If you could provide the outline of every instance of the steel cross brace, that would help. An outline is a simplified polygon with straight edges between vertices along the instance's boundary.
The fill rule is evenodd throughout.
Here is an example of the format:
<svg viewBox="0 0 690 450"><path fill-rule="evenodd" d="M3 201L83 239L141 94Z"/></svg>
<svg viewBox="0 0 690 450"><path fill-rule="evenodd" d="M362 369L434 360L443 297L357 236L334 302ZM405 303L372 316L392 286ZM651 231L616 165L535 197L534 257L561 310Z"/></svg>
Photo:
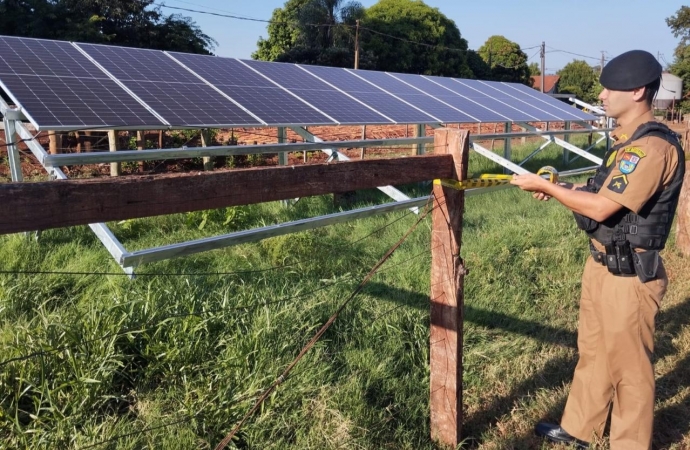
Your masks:
<svg viewBox="0 0 690 450"><path fill-rule="evenodd" d="M541 137L546 140L551 141L562 147L587 159L593 162L598 165L602 163L602 160L594 155L561 139L554 136L550 136L542 135ZM518 124L520 126L534 132L539 133L543 131L527 123L522 122Z"/></svg>
<svg viewBox="0 0 690 450"><path fill-rule="evenodd" d="M378 187L378 189L396 201L400 201L411 200L408 196L392 186L385 186L381 187ZM323 140L301 127L290 127L293 131L309 142L323 142ZM323 149L322 151L328 155L329 155L329 160L334 159L342 161L347 161L351 159L346 155L334 149ZM418 214L419 210L417 206L409 209L416 214Z"/></svg>

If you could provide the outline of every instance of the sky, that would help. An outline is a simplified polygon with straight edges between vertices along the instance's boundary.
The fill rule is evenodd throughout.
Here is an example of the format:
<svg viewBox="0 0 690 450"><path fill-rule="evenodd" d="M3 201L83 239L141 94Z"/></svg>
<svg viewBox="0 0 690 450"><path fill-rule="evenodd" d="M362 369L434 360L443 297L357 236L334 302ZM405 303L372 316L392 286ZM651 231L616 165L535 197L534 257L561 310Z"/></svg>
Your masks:
<svg viewBox="0 0 690 450"><path fill-rule="evenodd" d="M673 52L680 39L674 37L665 20L676 13L683 5L682 0L491 0L425 0L426 4L435 8L455 22L470 48L476 50L492 35L501 35L518 44L529 57L529 63L540 62L539 47L543 41L546 46L545 65L547 74L554 73L575 59L584 60L593 65L599 65L603 53L606 60L631 49L644 49L657 56L664 67L673 62ZM202 31L217 41L214 53L219 56L249 59L255 50L260 37L268 38L267 23L192 12L162 7L165 14L180 14L191 17ZM285 0L156 0L160 4L175 7L269 21L274 9L283 7ZM365 8L375 4L377 0L360 0Z"/></svg>

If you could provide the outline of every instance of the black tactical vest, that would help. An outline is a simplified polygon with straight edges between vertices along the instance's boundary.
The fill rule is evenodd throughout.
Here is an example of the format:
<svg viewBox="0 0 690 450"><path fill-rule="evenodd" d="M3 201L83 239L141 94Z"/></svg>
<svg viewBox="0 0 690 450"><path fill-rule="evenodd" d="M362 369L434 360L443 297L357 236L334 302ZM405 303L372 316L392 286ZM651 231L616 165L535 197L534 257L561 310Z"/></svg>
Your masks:
<svg viewBox="0 0 690 450"><path fill-rule="evenodd" d="M679 164L671 184L665 189L653 195L637 214L624 208L604 221L598 222L574 212L578 227L586 231L589 236L605 245L615 242L629 241L632 247L647 250L659 250L663 249L670 230L675 213L685 172L685 155L676 135L666 125L656 122L648 122L639 126L628 141L613 146L605 156L594 177L589 179L587 186L579 189L595 193L599 192L615 164L606 167L606 162L622 148L645 136L652 136L659 137L674 145L678 153Z"/></svg>

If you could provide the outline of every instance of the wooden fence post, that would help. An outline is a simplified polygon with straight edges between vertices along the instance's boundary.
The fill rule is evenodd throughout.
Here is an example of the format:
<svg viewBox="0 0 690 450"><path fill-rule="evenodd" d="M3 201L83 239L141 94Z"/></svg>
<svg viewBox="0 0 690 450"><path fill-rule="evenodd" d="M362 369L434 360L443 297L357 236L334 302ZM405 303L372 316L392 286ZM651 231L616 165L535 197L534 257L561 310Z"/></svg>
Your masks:
<svg viewBox="0 0 690 450"><path fill-rule="evenodd" d="M118 144L117 137L117 131L113 130L108 130L109 147L109 151L113 152L117 151ZM116 162L112 162L114 163L110 163L110 174L112 177L121 175L121 168L120 163Z"/></svg>
<svg viewBox="0 0 690 450"><path fill-rule="evenodd" d="M203 129L200 131L201 141L202 147L207 147L210 143L210 133L208 129ZM212 157L205 156L203 159L203 165L204 171L212 171L214 165Z"/></svg>
<svg viewBox="0 0 690 450"><path fill-rule="evenodd" d="M49 131L49 154L58 154L62 153L62 134L58 133L54 131Z"/></svg>
<svg viewBox="0 0 690 450"><path fill-rule="evenodd" d="M690 155L690 121L685 132L683 142L686 158L686 169L684 181L679 200L677 211L676 240L676 246L684 256L690 256L690 161L687 159Z"/></svg>
<svg viewBox="0 0 690 450"><path fill-rule="evenodd" d="M143 130L137 130L136 132L137 150L142 151L146 148L145 137L145 131ZM144 161L140 161L138 162L139 172L144 172L145 168L145 163Z"/></svg>
<svg viewBox="0 0 690 450"><path fill-rule="evenodd" d="M464 191L456 190L438 185L433 186L432 234L431 239L432 263L431 267L430 392L431 439L455 448L461 439L462 411L462 350L463 328L463 284L465 269L460 253L464 199ZM466 179L469 150L469 131L443 128L435 130L434 145L436 153L449 153L453 155L455 178L459 180Z"/></svg>

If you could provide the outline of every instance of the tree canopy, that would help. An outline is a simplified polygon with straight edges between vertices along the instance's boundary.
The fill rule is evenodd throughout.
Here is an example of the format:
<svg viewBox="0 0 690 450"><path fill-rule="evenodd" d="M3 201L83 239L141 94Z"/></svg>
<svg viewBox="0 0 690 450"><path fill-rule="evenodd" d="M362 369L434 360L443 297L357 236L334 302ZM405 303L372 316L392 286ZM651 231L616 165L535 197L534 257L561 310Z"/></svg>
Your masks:
<svg viewBox="0 0 690 450"><path fill-rule="evenodd" d="M690 90L690 7L686 6L682 6L674 15L666 19L667 24L676 38L681 38L674 52L674 61L669 67L669 72L683 79L683 92L686 93ZM690 107L690 100L681 100L680 107L687 111Z"/></svg>
<svg viewBox="0 0 690 450"><path fill-rule="evenodd" d="M288 0L282 8L275 8L268 29L268 39L259 38L257 51L251 55L254 59L324 65L331 66L350 67L354 66L355 22L364 16L365 9L359 2L338 0Z"/></svg>
<svg viewBox="0 0 690 450"><path fill-rule="evenodd" d="M490 70L490 75L491 79L496 81L515 82L526 84L531 86L530 71L527 61L528 57L521 49L518 44L509 40L503 36L495 35L488 38L486 42L478 49L478 53L488 66Z"/></svg>
<svg viewBox="0 0 690 450"><path fill-rule="evenodd" d="M17 36L99 43L164 50L174 50L195 53L210 54L217 43L202 31L190 18L176 14L165 16L159 7L153 7L155 0L0 0L0 34Z"/></svg>
<svg viewBox="0 0 690 450"><path fill-rule="evenodd" d="M467 41L462 38L456 25L436 8L429 7L420 0L381 0L366 10L358 2L337 0L287 0L283 7L274 10L266 39L260 38L257 51L251 56L255 59L348 67L354 67L355 27L356 20L360 19L360 68L400 72L452 76L471 77L472 73L467 62Z"/></svg>
<svg viewBox="0 0 690 450"><path fill-rule="evenodd" d="M463 39L455 23L444 15L436 8L432 8L420 0L381 0L367 9L364 24L366 28L362 34L362 48L373 56L376 70L445 76L473 77L467 62L467 41Z"/></svg>
<svg viewBox="0 0 690 450"><path fill-rule="evenodd" d="M559 92L574 94L583 101L591 103L596 103L600 89L598 82L598 76L593 67L583 60L574 60L562 68L558 73L560 77L559 82Z"/></svg>

